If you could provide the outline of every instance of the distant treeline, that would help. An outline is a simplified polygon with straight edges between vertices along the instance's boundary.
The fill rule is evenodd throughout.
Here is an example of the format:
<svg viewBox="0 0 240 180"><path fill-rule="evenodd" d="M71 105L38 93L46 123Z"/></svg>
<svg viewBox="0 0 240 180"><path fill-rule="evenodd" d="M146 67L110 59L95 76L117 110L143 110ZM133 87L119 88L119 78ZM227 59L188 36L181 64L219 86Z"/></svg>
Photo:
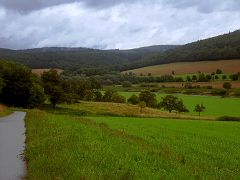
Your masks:
<svg viewBox="0 0 240 180"><path fill-rule="evenodd" d="M106 72L128 70L146 66L163 64L177 62L213 60L217 60L240 59L240 30L234 32L195 42L184 45L185 46L167 45L153 46L128 50L101 50L82 48L44 48L25 50L20 50L16 51L14 50L0 49L0 59L7 60L12 60L32 68L60 68L74 72L77 74L84 74L88 76L95 75L101 75Z"/></svg>
<svg viewBox="0 0 240 180"><path fill-rule="evenodd" d="M140 48L136 49L126 50L102 50L83 48L43 48L24 50L16 50L0 49L0 59L7 60L12 60L19 63L23 64L31 68L60 68L66 70L77 71L83 69L88 69L88 72L94 68L98 69L100 68L104 68L108 70L120 70L123 68L127 68L127 64L140 60L149 55L162 52L179 46L173 45L160 45L158 46L153 46Z"/></svg>

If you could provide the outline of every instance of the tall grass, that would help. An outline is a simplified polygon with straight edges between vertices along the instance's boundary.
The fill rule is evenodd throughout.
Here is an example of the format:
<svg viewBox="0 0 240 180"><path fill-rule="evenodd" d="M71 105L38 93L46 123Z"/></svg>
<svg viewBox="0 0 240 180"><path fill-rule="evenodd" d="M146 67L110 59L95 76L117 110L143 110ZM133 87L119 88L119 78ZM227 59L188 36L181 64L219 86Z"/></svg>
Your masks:
<svg viewBox="0 0 240 180"><path fill-rule="evenodd" d="M101 117L92 117L91 120L73 115L68 115L57 113L48 113L41 111L32 110L27 113L26 121L27 133L25 157L27 162L28 170L28 179L114 179L212 179L232 179L240 177L239 170L240 158L239 154L240 150L239 141L240 137L238 124L230 122L226 124L222 122L183 121L146 118Z"/></svg>

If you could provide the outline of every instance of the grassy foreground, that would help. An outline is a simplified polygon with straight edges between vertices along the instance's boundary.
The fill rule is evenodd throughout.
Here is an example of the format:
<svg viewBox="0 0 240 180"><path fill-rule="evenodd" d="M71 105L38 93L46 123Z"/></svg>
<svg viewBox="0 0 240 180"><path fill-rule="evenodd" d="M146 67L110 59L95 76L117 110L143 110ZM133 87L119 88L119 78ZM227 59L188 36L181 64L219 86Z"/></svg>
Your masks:
<svg viewBox="0 0 240 180"><path fill-rule="evenodd" d="M26 121L27 133L25 157L27 162L28 170L28 179L187 179L191 178L212 179L238 179L240 176L240 136L239 132L240 124L237 122L218 122L196 121L173 120L150 118L106 117L89 117L85 118L74 115L54 114L36 110L32 110L27 113Z"/></svg>

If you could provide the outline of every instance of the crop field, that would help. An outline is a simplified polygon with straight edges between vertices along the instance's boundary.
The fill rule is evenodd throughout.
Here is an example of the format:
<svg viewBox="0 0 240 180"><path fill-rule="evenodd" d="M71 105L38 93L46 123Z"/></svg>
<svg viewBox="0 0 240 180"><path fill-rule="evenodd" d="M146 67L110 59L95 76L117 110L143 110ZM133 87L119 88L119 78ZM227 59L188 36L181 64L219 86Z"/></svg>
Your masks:
<svg viewBox="0 0 240 180"><path fill-rule="evenodd" d="M182 99L184 103L190 111L189 115L190 114L193 115L197 115L197 113L192 111L194 108L196 104L202 104L206 107L206 111L201 114L204 116L217 116L215 117L222 116L240 116L240 98L225 98L213 96L201 96L187 95L177 94L175 95ZM127 98L128 98L133 94L138 94L138 92L119 92L119 93ZM160 101L162 97L166 96L166 94L162 94L158 93L156 95L157 100Z"/></svg>
<svg viewBox="0 0 240 180"><path fill-rule="evenodd" d="M240 136L239 132L240 124L237 122L198 121L151 118L96 116L92 117L82 117L75 115L65 115L60 112L49 113L37 110L29 110L27 114L26 121L27 133L25 157L28 169L28 179L118 179L187 179L191 178L196 179L232 179L240 177L239 167L240 161Z"/></svg>
<svg viewBox="0 0 240 180"><path fill-rule="evenodd" d="M211 73L216 71L216 69L220 69L226 74L231 74L236 73L240 71L240 60L223 60L219 61L210 61L190 62L175 63L160 65L152 66L136 69L125 71L122 73L127 73L132 72L138 75L142 74L147 76L149 72L150 73L155 76L160 75L172 74L172 71L174 71L176 75L187 74L194 74L200 72L198 71L205 73Z"/></svg>

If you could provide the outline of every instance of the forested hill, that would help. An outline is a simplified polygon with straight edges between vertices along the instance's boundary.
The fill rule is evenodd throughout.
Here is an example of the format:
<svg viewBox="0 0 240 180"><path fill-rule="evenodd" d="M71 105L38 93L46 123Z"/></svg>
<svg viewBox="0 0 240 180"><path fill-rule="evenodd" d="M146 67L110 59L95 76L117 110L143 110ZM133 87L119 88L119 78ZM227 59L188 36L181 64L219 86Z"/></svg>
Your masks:
<svg viewBox="0 0 240 180"><path fill-rule="evenodd" d="M226 34L207 39L198 41L181 46L177 48L160 53L147 57L144 59L138 62L131 64L132 68L148 66L153 65L157 65L175 62L192 62L196 61L217 60L240 59L240 30L238 30L231 33Z"/></svg>
<svg viewBox="0 0 240 180"><path fill-rule="evenodd" d="M31 49L22 50L18 50L0 49L0 60L10 60L18 62L28 66L32 68L61 68L65 69L88 68L95 68L108 67L112 69L120 69L125 64L130 64L146 57L153 54L161 52L178 47L177 45L156 45L158 46L153 46L127 50L119 50L115 49L111 50L103 50L84 48L78 48L56 47L50 47Z"/></svg>

